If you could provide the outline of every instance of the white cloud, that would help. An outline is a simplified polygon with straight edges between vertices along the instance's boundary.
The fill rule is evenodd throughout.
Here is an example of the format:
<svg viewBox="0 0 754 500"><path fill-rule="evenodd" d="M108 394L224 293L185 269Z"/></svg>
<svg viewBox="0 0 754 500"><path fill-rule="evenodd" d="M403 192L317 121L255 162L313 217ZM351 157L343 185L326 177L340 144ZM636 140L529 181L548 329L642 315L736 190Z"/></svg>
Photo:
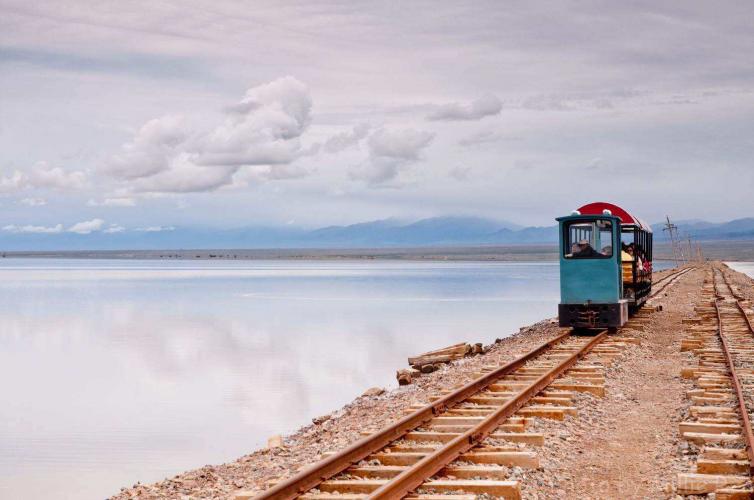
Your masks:
<svg viewBox="0 0 754 500"><path fill-rule="evenodd" d="M26 233L49 234L61 233L63 230L62 224L58 224L55 226L48 227L42 226L26 225L22 226L12 225L7 225L2 228L5 231L13 233Z"/></svg>
<svg viewBox="0 0 754 500"><path fill-rule="evenodd" d="M384 128L378 130L369 137L368 143L371 156L387 158L398 160L415 161L419 159L420 152L429 145L436 134L425 131L419 131L411 129L399 130L389 130Z"/></svg>
<svg viewBox="0 0 754 500"><path fill-rule="evenodd" d="M86 174L82 171L73 171L65 170L60 167L51 167L45 162L38 162L30 171L27 175L27 182L30 187L35 188L44 188L62 190L77 190L86 187L88 183Z"/></svg>
<svg viewBox="0 0 754 500"><path fill-rule="evenodd" d="M83 171L70 170L66 170L60 167L52 167L45 162L38 162L27 171L15 170L11 175L0 177L0 193L8 193L17 192L28 189L52 189L62 191L69 191L82 189L88 185L87 176Z"/></svg>
<svg viewBox="0 0 754 500"><path fill-rule="evenodd" d="M75 224L68 228L68 232L80 234L89 234L93 232L101 230L105 222L105 221L101 219L96 218L88 221L83 221Z"/></svg>
<svg viewBox="0 0 754 500"><path fill-rule="evenodd" d="M150 121L141 128L132 141L124 145L121 152L113 157L104 170L123 183L133 192L156 193L177 193L211 191L233 183L233 175L243 166L269 166L274 170L277 166L286 167L307 151L302 150L299 138L310 124L312 102L307 86L292 77L286 77L249 89L239 103L226 109L225 120L214 128L208 130L192 129L184 117L168 116Z"/></svg>
<svg viewBox="0 0 754 500"><path fill-rule="evenodd" d="M178 154L192 133L185 117L170 115L148 121L138 131L132 141L122 146L121 152L113 156L105 169L112 175L122 179L132 179L144 177L158 173L169 168L171 158Z"/></svg>
<svg viewBox="0 0 754 500"><path fill-rule="evenodd" d="M20 204L25 205L30 207L34 207L43 206L47 204L46 200L42 198L24 198L19 201Z"/></svg>
<svg viewBox="0 0 754 500"><path fill-rule="evenodd" d="M359 166L352 169L351 178L365 181L371 185L378 185L396 179L402 170L421 159L421 153L432 141L436 134L429 132L410 129L392 130L383 128L374 132L368 139L369 156L366 162Z"/></svg>
<svg viewBox="0 0 754 500"><path fill-rule="evenodd" d="M95 200L91 199L87 202L87 206L95 206L118 207L132 207L136 205L136 199L129 197L115 197L113 198L106 198L100 201Z"/></svg>
<svg viewBox="0 0 754 500"><path fill-rule="evenodd" d="M357 124L351 131L337 134L331 137L325 142L324 147L325 151L329 153L338 153L359 143L368 134L370 127L367 123Z"/></svg>
<svg viewBox="0 0 754 500"><path fill-rule="evenodd" d="M153 232L174 231L176 228L173 226L149 226L147 227L142 227L134 229L135 231L146 232Z"/></svg>
<svg viewBox="0 0 754 500"><path fill-rule="evenodd" d="M4 176L0 177L0 193L7 193L19 191L25 187L26 179L25 175L20 172L21 171L16 170L9 176Z"/></svg>
<svg viewBox="0 0 754 500"><path fill-rule="evenodd" d="M495 95L485 95L466 104L456 102L437 106L435 110L427 116L427 120L440 121L458 121L479 120L485 117L499 114L502 109L502 102Z"/></svg>
<svg viewBox="0 0 754 500"><path fill-rule="evenodd" d="M126 231L124 227L117 224L110 224L111 225L107 228L102 231L108 234L113 234L122 232Z"/></svg>

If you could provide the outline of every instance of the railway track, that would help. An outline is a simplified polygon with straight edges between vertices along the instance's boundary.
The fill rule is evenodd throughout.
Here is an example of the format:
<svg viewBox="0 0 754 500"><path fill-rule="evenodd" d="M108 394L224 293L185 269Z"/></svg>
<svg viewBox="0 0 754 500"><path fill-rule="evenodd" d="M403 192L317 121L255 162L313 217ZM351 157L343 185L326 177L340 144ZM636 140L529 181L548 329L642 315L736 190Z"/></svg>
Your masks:
<svg viewBox="0 0 754 500"><path fill-rule="evenodd" d="M649 296L650 299L658 296L665 291L665 289L674 283L684 275L693 270L697 267L687 267L675 272L670 274L664 277L653 284L652 289L653 289Z"/></svg>
<svg viewBox="0 0 754 500"><path fill-rule="evenodd" d="M705 281L703 296L708 302L696 308L697 317L687 321L688 336L682 341L681 350L691 351L697 358L697 365L683 368L682 377L693 380L695 387L686 393L691 402L688 419L679 425L682 438L699 448L694 472L678 474L677 492L685 495L714 493L717 500L753 499L752 476L754 472L754 435L751 422L754 416L754 327L750 316L754 316L750 306L731 284L722 268L712 267L711 279Z"/></svg>
<svg viewBox="0 0 754 500"><path fill-rule="evenodd" d="M545 444L545 435L526 431L534 417L562 420L567 415L577 415L574 400L576 392L585 392L601 398L605 392L605 370L628 344L638 343L638 339L621 334L608 336L605 330L593 336L580 336L566 332L503 366L489 368L473 381L457 389L438 396L425 406L409 408L409 414L392 424L323 459L256 496L239 492L235 499L275 500L299 498L306 500L349 500L356 499L469 500L481 495L514 499L521 499L521 484L510 475L510 467L537 468L540 463L535 449ZM691 269L687 268L665 277L657 294ZM641 311L627 323L627 329L642 325L650 312Z"/></svg>

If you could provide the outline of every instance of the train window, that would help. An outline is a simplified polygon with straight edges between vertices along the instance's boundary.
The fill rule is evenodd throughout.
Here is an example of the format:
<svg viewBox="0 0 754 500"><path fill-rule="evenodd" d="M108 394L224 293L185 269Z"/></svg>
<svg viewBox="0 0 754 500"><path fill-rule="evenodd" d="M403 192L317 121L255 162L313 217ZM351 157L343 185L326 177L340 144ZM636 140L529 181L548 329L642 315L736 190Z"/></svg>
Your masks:
<svg viewBox="0 0 754 500"><path fill-rule="evenodd" d="M580 259L589 258L610 258L613 254L613 225L611 221L598 219L593 221L576 221L572 222L566 226L565 231L566 240L564 247L564 254L565 258L576 258Z"/></svg>

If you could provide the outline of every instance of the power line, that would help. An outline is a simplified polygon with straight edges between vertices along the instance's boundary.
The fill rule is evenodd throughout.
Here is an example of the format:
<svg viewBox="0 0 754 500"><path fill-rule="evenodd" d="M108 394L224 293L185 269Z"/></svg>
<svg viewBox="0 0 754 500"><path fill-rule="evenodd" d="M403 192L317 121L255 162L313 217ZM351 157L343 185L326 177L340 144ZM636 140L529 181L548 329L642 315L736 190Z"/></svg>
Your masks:
<svg viewBox="0 0 754 500"><path fill-rule="evenodd" d="M679 252L677 248L676 238L678 229L677 225L671 223L670 219L668 215L666 215L666 222L663 229L663 232L668 231L671 242L671 246L673 257L674 262L676 267L680 266L679 265Z"/></svg>

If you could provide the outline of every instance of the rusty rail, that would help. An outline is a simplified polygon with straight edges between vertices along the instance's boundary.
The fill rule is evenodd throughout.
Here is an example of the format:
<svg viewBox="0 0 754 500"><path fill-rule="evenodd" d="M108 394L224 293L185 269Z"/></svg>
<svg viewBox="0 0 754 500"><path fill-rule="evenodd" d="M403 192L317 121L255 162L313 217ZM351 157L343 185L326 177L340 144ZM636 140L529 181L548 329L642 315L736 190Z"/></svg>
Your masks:
<svg viewBox="0 0 754 500"><path fill-rule="evenodd" d="M723 324L718 303L723 297L717 293L717 283L715 270L713 267L713 284L716 298L714 302L718 323L718 327L717 332L720 339L727 364L731 374L737 399L739 410L741 414L742 424L745 444L749 461L749 476L754 478L754 433L752 429L747 407L746 406L743 391L727 341L723 332ZM728 287L747 324L752 335L754 335L754 330L738 299L733 293L733 291L724 273L721 272L725 283Z"/></svg>
<svg viewBox="0 0 754 500"><path fill-rule="evenodd" d="M368 495L368 499L399 499L415 489L440 470L489 436L503 421L511 416L522 407L533 397L573 365L606 337L607 332L603 331L588 342L563 362L543 375L481 422L408 468Z"/></svg>
<svg viewBox="0 0 754 500"><path fill-rule="evenodd" d="M745 298L739 295L734 292L730 283L727 276L724 271L721 271L722 276L725 283L730 291L732 296L736 299L736 304L738 308L746 322L749 329L754 337L754 326L748 316L742 304L741 305L741 300L745 300Z"/></svg>
<svg viewBox="0 0 754 500"><path fill-rule="evenodd" d="M688 267L665 277L658 281L657 284L663 281L668 280L660 288L650 294L648 297L649 299L662 292L677 279L690 271L695 269L695 267Z"/></svg>
<svg viewBox="0 0 754 500"><path fill-rule="evenodd" d="M254 500L286 500L295 498L318 485L322 482L344 471L349 467L381 449L430 420L450 407L462 402L533 359L571 335L570 331L548 341L522 356L477 379L433 402L375 433L356 442L341 451L326 458L308 467L290 478L259 494Z"/></svg>

